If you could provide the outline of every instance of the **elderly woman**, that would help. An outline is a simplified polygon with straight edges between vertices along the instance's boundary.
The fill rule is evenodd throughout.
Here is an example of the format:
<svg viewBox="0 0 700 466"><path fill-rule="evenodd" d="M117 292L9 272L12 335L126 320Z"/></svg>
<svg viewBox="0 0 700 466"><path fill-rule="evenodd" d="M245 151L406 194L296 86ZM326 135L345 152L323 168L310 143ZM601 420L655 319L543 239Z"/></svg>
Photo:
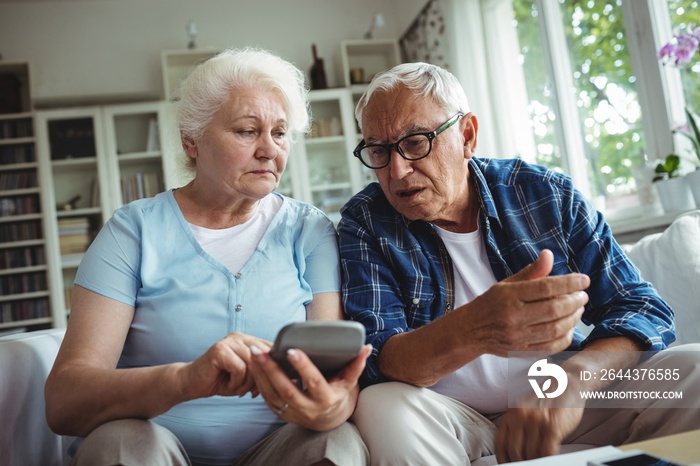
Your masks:
<svg viewBox="0 0 700 466"><path fill-rule="evenodd" d="M86 437L74 455L73 464L267 464L366 464L367 450L353 425L346 422L354 409L358 393L358 379L369 351L367 347L340 375L327 382L302 351L291 351L288 358L300 375L301 384L289 379L267 353L278 330L289 322L316 319L342 319L337 238L332 223L318 209L275 193L290 152L290 138L308 128L309 116L303 74L292 65L267 51L228 50L198 66L182 84L179 120L182 143L195 177L188 185L124 206L107 222L84 257L76 276L72 312L64 341L46 385L47 419L56 433Z"/></svg>

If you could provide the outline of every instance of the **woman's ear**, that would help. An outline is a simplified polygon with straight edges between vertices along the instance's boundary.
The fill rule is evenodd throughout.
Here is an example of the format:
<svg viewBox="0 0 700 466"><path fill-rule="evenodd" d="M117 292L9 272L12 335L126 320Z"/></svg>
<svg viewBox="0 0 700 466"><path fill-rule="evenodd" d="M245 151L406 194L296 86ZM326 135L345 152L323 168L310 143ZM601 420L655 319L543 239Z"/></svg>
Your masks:
<svg viewBox="0 0 700 466"><path fill-rule="evenodd" d="M478 121L475 115L470 112L462 118L463 121L461 127L463 133L464 139L465 157L470 158L472 157L477 147Z"/></svg>
<svg viewBox="0 0 700 466"><path fill-rule="evenodd" d="M184 150L187 155L192 158L196 158L198 154L197 150L197 146L195 142L191 137L187 136L182 132L180 132L181 139L181 143Z"/></svg>

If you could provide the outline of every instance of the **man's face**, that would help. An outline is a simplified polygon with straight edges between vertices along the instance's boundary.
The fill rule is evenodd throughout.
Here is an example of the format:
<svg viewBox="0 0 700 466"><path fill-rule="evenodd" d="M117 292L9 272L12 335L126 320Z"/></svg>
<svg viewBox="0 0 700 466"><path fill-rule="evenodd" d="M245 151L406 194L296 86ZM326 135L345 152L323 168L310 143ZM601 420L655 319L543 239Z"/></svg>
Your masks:
<svg viewBox="0 0 700 466"><path fill-rule="evenodd" d="M476 118L470 113L432 140L432 151L427 157L414 161L405 160L396 151L392 152L389 165L374 172L388 200L396 210L411 220L423 220L432 222L438 225L459 222L464 217L469 195L469 182L468 161L472 156L476 141ZM419 96L402 86L394 91L375 93L362 113L362 132L366 143L392 143L412 133L431 132L447 121L452 116L431 98Z"/></svg>

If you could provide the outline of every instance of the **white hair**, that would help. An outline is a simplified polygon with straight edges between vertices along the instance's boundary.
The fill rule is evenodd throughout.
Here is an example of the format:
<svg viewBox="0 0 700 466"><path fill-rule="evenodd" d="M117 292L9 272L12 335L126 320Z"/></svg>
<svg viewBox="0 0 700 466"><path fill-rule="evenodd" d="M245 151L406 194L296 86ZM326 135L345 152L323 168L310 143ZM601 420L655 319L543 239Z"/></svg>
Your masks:
<svg viewBox="0 0 700 466"><path fill-rule="evenodd" d="M261 49L246 48L244 49L227 49L195 67L181 85L179 91L180 103L178 113L179 129L183 135L195 141L202 137L211 121L222 105L228 101L232 90L239 88L250 88L278 92L284 102L290 133L293 138L296 134L308 132L309 126L309 114L308 91L305 82L305 75L291 63L272 53Z"/></svg>
<svg viewBox="0 0 700 466"><path fill-rule="evenodd" d="M356 106L355 117L360 128L362 128L362 114L375 92L386 92L394 90L400 86L404 86L418 95L432 98L449 113L461 112L466 114L470 111L468 99L463 88L455 76L446 70L435 65L421 62L399 64L390 70L378 73L372 80Z"/></svg>

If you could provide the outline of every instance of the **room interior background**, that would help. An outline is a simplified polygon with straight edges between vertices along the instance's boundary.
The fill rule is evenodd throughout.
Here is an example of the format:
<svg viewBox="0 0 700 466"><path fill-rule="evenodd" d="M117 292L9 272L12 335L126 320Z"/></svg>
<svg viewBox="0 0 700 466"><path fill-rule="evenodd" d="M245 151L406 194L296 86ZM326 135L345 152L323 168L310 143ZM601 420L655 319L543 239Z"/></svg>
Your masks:
<svg viewBox="0 0 700 466"><path fill-rule="evenodd" d="M347 41L363 41L371 30L371 55L359 44L354 67L364 67L364 82L372 78L368 68L384 69L399 62L398 43L406 61L428 61L449 68L463 84L480 123L478 156L487 157L519 157L539 163L549 147L554 167L572 176L578 189L603 205L619 200L633 204L605 212L619 241L632 241L669 225L679 213L696 206L689 191L685 193L692 207L663 211L657 201L646 203L629 171L645 155L656 160L674 149L671 122L683 119L683 91L678 70L660 66L656 54L660 41L669 39L672 25L697 9L697 0L614 0L608 4L553 0L294 0L265 0L246 2L225 0L0 0L0 70L18 62L19 75L29 77L31 96L25 91L23 114L0 111L0 128L36 129L29 139L11 135L0 143L9 156L0 166L0 176L13 186L0 184L0 214L0 261L13 263L0 271L0 285L13 291L0 296L0 310L10 317L0 319L0 333L30 326L64 326L69 311L71 282L87 242L117 207L133 199L129 190L148 177L165 175L164 189L183 185L181 178L172 178L180 149L176 130L159 142L151 128L174 128L162 58L164 51L189 54L188 43L194 42L194 52L210 53L228 47L258 46L276 51L310 74L315 54L323 60L327 89L312 93L312 111L318 126L295 149L279 192L318 205L337 222L342 204L374 177L351 154L361 136L353 118L353 107L364 87L349 84ZM646 154L596 146L595 128L607 128L615 112L596 113L625 79L629 81L621 110L630 110L636 127L628 133L607 135L616 145L631 141L644 129ZM53 141L64 125L70 130L87 128L86 154L54 152ZM604 79L608 66L589 74L586 60L594 54L601 54L624 74ZM40 303L39 319L27 322L25 306ZM544 134L535 139L538 121L532 110L542 109ZM30 148L38 156L27 165L17 157ZM591 178L604 188L636 188L617 195L591 183ZM586 81L595 82L595 105L583 105L593 94ZM25 201L33 203L27 212L10 212ZM615 47L597 45L614 34ZM549 59L531 62L538 52ZM31 227L34 237L27 239L24 229ZM23 254L34 251L38 256L27 260ZM74 251L69 240L79 241ZM79 238L70 236L79 227ZM654 192L649 183L644 192Z"/></svg>
<svg viewBox="0 0 700 466"><path fill-rule="evenodd" d="M307 72L313 63L311 47L315 42L320 57L324 59L329 87L340 85L338 56L341 40L362 39L376 13L383 13L384 25L374 29L374 38L398 38L410 24L425 4L425 0L297 0L291 1L269 0L242 1L237 0L0 0L0 52L5 60L28 60L32 65L32 94L37 106L50 105L52 101L121 95L126 96L159 98L161 89L160 56L162 50L185 49L188 43L187 26L191 20L197 24L197 46L221 49L230 46L258 46L276 51Z"/></svg>

